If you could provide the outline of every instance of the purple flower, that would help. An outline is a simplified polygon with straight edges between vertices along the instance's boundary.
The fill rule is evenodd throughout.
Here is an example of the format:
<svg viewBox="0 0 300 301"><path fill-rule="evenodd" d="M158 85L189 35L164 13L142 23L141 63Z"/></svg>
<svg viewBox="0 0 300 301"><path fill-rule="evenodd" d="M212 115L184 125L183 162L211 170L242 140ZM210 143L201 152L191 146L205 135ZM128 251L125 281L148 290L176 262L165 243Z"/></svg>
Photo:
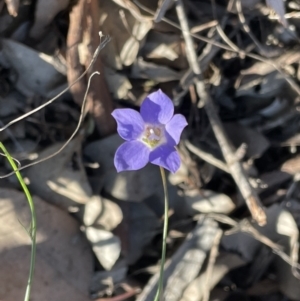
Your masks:
<svg viewBox="0 0 300 301"><path fill-rule="evenodd" d="M117 130L119 134L126 142L121 145L117 150L115 155L114 162L117 171L136 170L143 168L149 162L153 164L158 165L174 173L177 171L180 165L180 158L175 148L179 142L182 131L187 124L185 117L181 114L177 114L173 116L174 112L174 107L170 98L160 90L159 90L146 97L141 106L140 113L132 109L117 109L113 111L112 115L115 119L117 123Z"/></svg>

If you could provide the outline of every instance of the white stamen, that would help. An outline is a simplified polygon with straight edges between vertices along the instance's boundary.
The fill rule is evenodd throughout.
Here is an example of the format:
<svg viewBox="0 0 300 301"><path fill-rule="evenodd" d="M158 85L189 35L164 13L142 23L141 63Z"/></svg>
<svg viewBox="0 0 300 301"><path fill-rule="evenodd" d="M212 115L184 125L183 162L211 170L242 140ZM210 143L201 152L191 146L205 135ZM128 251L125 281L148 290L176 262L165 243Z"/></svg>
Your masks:
<svg viewBox="0 0 300 301"><path fill-rule="evenodd" d="M150 134L148 139L150 140L154 140L159 141L161 137L159 136L161 135L156 134L153 128L150 128L149 131Z"/></svg>
<svg viewBox="0 0 300 301"><path fill-rule="evenodd" d="M142 141L149 145L149 146L153 148L160 144L164 141L164 129L160 126L147 125L145 129L143 139L142 137Z"/></svg>

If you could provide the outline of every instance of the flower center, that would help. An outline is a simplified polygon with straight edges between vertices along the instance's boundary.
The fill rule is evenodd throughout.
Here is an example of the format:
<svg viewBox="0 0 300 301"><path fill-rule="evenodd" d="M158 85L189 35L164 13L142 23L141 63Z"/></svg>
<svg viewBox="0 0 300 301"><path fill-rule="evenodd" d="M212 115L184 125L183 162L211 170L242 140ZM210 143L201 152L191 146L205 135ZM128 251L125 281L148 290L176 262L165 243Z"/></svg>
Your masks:
<svg viewBox="0 0 300 301"><path fill-rule="evenodd" d="M157 126L149 125L150 126L146 126L142 139L142 141L152 148L156 147L156 146L162 142L163 138L163 130L161 127Z"/></svg>

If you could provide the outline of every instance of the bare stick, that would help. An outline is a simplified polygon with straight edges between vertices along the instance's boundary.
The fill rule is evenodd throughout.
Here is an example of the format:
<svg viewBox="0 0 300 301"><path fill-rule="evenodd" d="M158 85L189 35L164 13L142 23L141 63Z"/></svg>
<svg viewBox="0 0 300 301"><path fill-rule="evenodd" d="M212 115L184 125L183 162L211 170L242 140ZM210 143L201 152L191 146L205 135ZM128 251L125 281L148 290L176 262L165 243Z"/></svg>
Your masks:
<svg viewBox="0 0 300 301"><path fill-rule="evenodd" d="M265 50L259 42L251 31L250 28L246 22L245 16L244 15L242 9L241 1L237 0L236 2L236 6L238 17L240 21L245 32L247 33L261 53L267 56L268 56L268 51Z"/></svg>
<svg viewBox="0 0 300 301"><path fill-rule="evenodd" d="M209 217L219 222L232 226L233 228L229 230L224 233L226 235L230 235L239 232L244 232L250 234L253 238L272 249L272 251L287 263L294 269L293 272L297 269L300 270L300 264L296 261L294 257L290 256L283 251L283 247L277 243L274 242L266 236L253 227L251 223L247 219L241 220L243 221L238 222L229 217L225 215L212 213L207 215ZM298 245L294 245L294 248L297 248L296 252L298 253ZM294 276L300 279L298 272Z"/></svg>
<svg viewBox="0 0 300 301"><path fill-rule="evenodd" d="M210 289L211 285L210 284L214 266L218 255L219 246L221 238L223 234L223 231L220 229L218 229L215 237L213 243L210 253L208 262L208 266L206 270L205 284L205 288L206 288L203 293L202 301L209 301L210 293Z"/></svg>
<svg viewBox="0 0 300 301"><path fill-rule="evenodd" d="M161 20L164 16L169 7L173 1L174 0L160 0L158 4L158 7L154 18L154 22L160 22Z"/></svg>
<svg viewBox="0 0 300 301"><path fill-rule="evenodd" d="M231 47L233 43L230 40L230 46L228 43L228 37L225 41L229 46L224 44L200 35L198 34L189 32L191 36L195 38L210 44L221 48L222 49L230 51L238 54L239 56L244 57L246 56L258 61L266 63L274 67L284 78L298 95L300 95L300 89L298 85L291 76L287 75L277 63L270 59L267 59L259 55L253 53L249 53L242 50L235 46L234 49ZM151 10L137 1L138 0L134 0L134 3L138 5L142 9L149 13L154 15L156 13ZM180 26L174 22L164 17L161 19L168 24L172 25L173 27L181 30ZM224 39L224 36L226 36L221 27L216 27L221 37ZM188 84L183 90L188 90ZM221 36L220 31L222 34Z"/></svg>
<svg viewBox="0 0 300 301"><path fill-rule="evenodd" d="M190 141L186 140L185 139L184 143L188 150L203 160L212 165L226 172L226 173L230 173L230 172L226 164L220 160L216 158L212 155L208 153L193 145Z"/></svg>
<svg viewBox="0 0 300 301"><path fill-rule="evenodd" d="M68 145L78 132L84 119L85 115L84 113L85 111L87 96L89 90L92 77L97 74L98 76L100 73L96 71L95 72L91 74L88 80L87 88L84 96L79 119L78 123L75 130L74 131L67 141L55 152L46 157L40 159L28 164L18 168L17 170L2 176L0 176L0 179L2 179L10 176L19 171L32 166L43 162L50 159L55 156L57 155Z"/></svg>
<svg viewBox="0 0 300 301"><path fill-rule="evenodd" d="M229 141L224 130L220 119L216 111L212 98L207 92L203 81L200 67L197 61L196 53L193 46L193 42L189 32L189 28L183 5L182 0L176 0L176 9L182 32L186 45L187 58L190 66L195 74L195 83L198 96L205 104L205 109L208 116L209 120L226 162L229 170L239 189L250 211L253 218L258 224L262 226L266 224L266 216L259 198L257 194L250 184L242 165L236 158L235 151Z"/></svg>

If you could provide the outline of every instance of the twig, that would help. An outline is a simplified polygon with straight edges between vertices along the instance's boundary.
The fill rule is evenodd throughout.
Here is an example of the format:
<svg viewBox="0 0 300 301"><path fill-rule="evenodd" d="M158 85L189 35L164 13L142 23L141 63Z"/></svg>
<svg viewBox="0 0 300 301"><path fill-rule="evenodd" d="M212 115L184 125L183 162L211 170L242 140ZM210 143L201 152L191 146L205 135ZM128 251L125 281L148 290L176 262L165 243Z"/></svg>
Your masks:
<svg viewBox="0 0 300 301"><path fill-rule="evenodd" d="M209 153L205 152L192 144L190 141L186 140L185 139L184 143L188 150L195 154L196 155L203 160L216 167L226 172L226 173L230 173L230 172L226 164Z"/></svg>
<svg viewBox="0 0 300 301"><path fill-rule="evenodd" d="M206 268L205 283L205 288L206 288L203 293L202 301L209 301L210 291L210 285L211 277L213 273L213 269L218 255L218 251L221 238L223 234L223 231L220 229L219 228L215 236L212 247L210 252L207 269Z"/></svg>
<svg viewBox="0 0 300 301"><path fill-rule="evenodd" d="M249 53L240 49L236 46L234 47L235 49L231 48L234 45L228 46L224 44L200 35L195 33L191 33L189 30L189 34L195 38L205 42L212 45L216 46L222 49L236 53L241 57L245 57L246 56L258 61L266 63L274 67L284 78L289 84L296 93L300 96L300 89L296 82L291 77L284 73L280 67L273 61L271 59L267 59L259 55L251 53ZM133 1L141 8L147 12L154 15L154 12L150 9L140 3L136 0ZM181 30L180 26L174 22L164 17L164 18L161 19L168 24L172 25L173 27L178 29ZM222 29L222 33L223 37L226 36L223 30ZM187 90L189 85L187 84L186 88L185 89ZM227 37L227 41L223 40L228 43L228 39ZM221 28L222 27L217 28L220 30Z"/></svg>
<svg viewBox="0 0 300 301"><path fill-rule="evenodd" d="M298 11L294 11L289 13L284 14L284 18L287 19L294 18L298 18L296 19L300 18L300 12ZM267 17L271 20L280 20L280 16L276 14L277 15L271 15L271 14Z"/></svg>
<svg viewBox="0 0 300 301"><path fill-rule="evenodd" d="M204 101L206 113L207 113L209 120L226 162L229 170L247 204L253 218L258 224L262 226L266 224L266 216L259 198L257 194L251 186L241 163L236 160L235 152L227 137L213 103L213 100L207 92L203 81L201 71L198 63L196 54L193 46L193 42L189 32L188 24L184 10L182 0L175 0L176 8L179 21L181 25L183 37L186 43L186 49L188 62L195 75L195 81L197 93L200 99Z"/></svg>
<svg viewBox="0 0 300 301"><path fill-rule="evenodd" d="M294 269L300 269L300 264L294 261L294 258L286 254L281 246L275 243L270 239L264 235L262 234L252 226L248 220L244 220L240 223L239 224L238 229L239 229L244 232L251 234L254 238L272 249L272 251L280 257ZM294 274L295 276L299 278L299 277Z"/></svg>
<svg viewBox="0 0 300 301"><path fill-rule="evenodd" d="M238 54L242 57L245 57L245 54L242 52L240 50L226 35L221 26L218 24L216 27L217 30L220 37L231 47L231 51L233 51L237 53L240 53Z"/></svg>
<svg viewBox="0 0 300 301"><path fill-rule="evenodd" d="M17 164L17 168L18 170L21 166L21 165L20 161L10 155L12 160ZM4 153L0 152L0 156L2 156L6 158L7 158L7 155Z"/></svg>
<svg viewBox="0 0 300 301"><path fill-rule="evenodd" d="M199 57L198 56L198 61L200 65L200 69L205 72L213 58L215 57L220 50L220 47L216 46L211 43L207 43L203 49ZM220 28L222 33L223 32L222 28L225 27L229 16L225 14L222 18L221 25L217 19L215 9L214 1L212 1L212 8L214 19L212 22L216 23L215 27L211 28L208 33L207 36L210 38L214 37L215 41L219 41L220 38L219 29ZM187 88L193 84L193 76L194 78L193 72L190 68L183 76L180 82L181 88L184 90L176 95L175 94L174 101L177 104L181 98L185 95ZM231 34L233 36L237 33L237 28L234 28ZM190 31L192 36L193 31L193 27Z"/></svg>
<svg viewBox="0 0 300 301"><path fill-rule="evenodd" d="M226 45L209 38L207 38L198 34L189 32L191 35L196 38L202 41L213 45L225 50L232 51L233 51L231 48ZM154 15L155 13L155 12L147 7L136 0L134 0L134 3L142 9L148 13ZM172 21L164 17L163 16L162 21L163 21L168 24L169 24L175 28L181 30L181 28L179 25ZM243 50L242 52L244 53Z"/></svg>
<svg viewBox="0 0 300 301"><path fill-rule="evenodd" d="M75 130L74 131L67 141L60 147L60 149L48 156L40 159L28 164L18 168L17 171L19 171L29 167L40 163L50 159L55 156L57 155L68 145L78 132L84 119L84 114L86 105L87 95L92 77L97 74L99 75L99 72L94 72L94 73L90 75L87 86L87 89L83 99L82 108L81 106L81 111L78 123ZM17 172L14 169L14 171L5 175L1 176L0 175L0 179L2 179L10 176Z"/></svg>
<svg viewBox="0 0 300 301"><path fill-rule="evenodd" d="M125 293L112 297L108 297L95 299L94 301L121 301L126 300L134 296L139 293L140 290L138 289L133 289L127 292L123 292Z"/></svg>
<svg viewBox="0 0 300 301"><path fill-rule="evenodd" d="M265 50L260 43L252 33L250 29L250 28L246 22L245 16L244 15L242 9L241 1L240 0L236 0L236 6L238 17L243 28L246 33L247 33L261 53L262 54L268 57L269 55L268 51Z"/></svg>
<svg viewBox="0 0 300 301"><path fill-rule="evenodd" d="M215 20L211 20L213 21L210 21L206 23L199 25L197 25L192 28L191 29L191 33L195 33L203 31L210 28L214 27L219 23Z"/></svg>
<svg viewBox="0 0 300 301"><path fill-rule="evenodd" d="M163 17L168 9L170 5L173 0L160 0L158 4L158 7L153 21L157 23L158 22L160 22Z"/></svg>
<svg viewBox="0 0 300 301"><path fill-rule="evenodd" d="M300 269L300 264L293 259L293 257L288 256L283 250L282 246L274 242L266 236L261 233L252 226L250 222L246 219L238 222L227 216L220 214L208 214L208 216L214 219L219 222L232 226L233 228L229 230L223 234L228 235L241 231L250 234L253 238L272 249L272 251L292 267L292 269Z"/></svg>
<svg viewBox="0 0 300 301"><path fill-rule="evenodd" d="M95 62L100 52L110 40L110 36L104 36L104 40L102 42L102 36L103 38L102 32L99 32L100 38L100 43L94 53L89 64L84 72L71 84L65 89L56 96L48 101L42 105L23 115L11 121L0 129L0 132L6 129L13 124L41 110L56 100L62 95L66 92L74 85L80 81L89 71ZM75 130L66 142L62 146L59 150L48 156L18 168L17 171L14 171L0 177L2 179L10 176L16 173L16 172L45 161L59 154L70 142L75 136L78 132L84 119L85 115L87 96L91 82L92 77L96 74L100 73L96 71L89 76L86 90L83 99L81 108L81 112L78 123Z"/></svg>
<svg viewBox="0 0 300 301"><path fill-rule="evenodd" d="M224 41L224 36L223 38L222 35L224 32L222 28L226 26L221 26L217 18L216 7L216 5L215 0L213 0L211 1L213 16L214 20L217 22L216 28L220 37L222 37L223 39ZM230 39L227 40L229 41L226 41L229 46L237 52L241 51L240 50L233 42L232 44ZM228 12L231 5L235 0L232 1L232 3L228 3L227 8L227 10ZM226 35L225 36L226 38Z"/></svg>

